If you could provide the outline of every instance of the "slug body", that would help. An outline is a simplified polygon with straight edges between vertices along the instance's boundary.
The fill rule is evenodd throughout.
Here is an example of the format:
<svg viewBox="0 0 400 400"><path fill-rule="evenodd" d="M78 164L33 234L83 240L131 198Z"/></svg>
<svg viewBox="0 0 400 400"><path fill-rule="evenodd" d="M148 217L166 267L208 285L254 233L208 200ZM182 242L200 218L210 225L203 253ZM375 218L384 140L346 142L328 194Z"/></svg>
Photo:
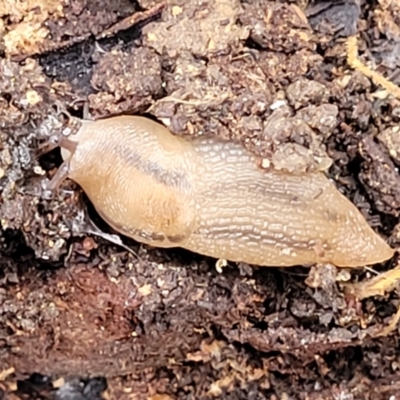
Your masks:
<svg viewBox="0 0 400 400"><path fill-rule="evenodd" d="M295 175L279 171L264 171L257 166L257 159L240 145L211 138L184 139L173 135L162 125L142 117L122 116L96 121L84 121L79 131L68 139L69 146L61 144L64 163L61 173L53 179L59 182L67 176L77 182L84 190L101 216L117 231L140 242L159 247L181 247L208 256L263 266L289 266L326 262L345 267L354 267L381 262L390 258L394 252L370 227L355 206L320 172Z"/></svg>

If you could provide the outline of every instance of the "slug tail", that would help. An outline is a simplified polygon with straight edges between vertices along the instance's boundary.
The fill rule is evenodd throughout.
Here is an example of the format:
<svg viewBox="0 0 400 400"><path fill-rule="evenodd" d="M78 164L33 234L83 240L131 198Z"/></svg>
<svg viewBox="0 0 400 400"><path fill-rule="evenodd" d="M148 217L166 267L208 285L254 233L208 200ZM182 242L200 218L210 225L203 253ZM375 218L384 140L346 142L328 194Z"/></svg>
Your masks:
<svg viewBox="0 0 400 400"><path fill-rule="evenodd" d="M385 261L393 256L394 252L378 234L374 232L356 206L340 193L332 182L322 173L315 173L296 175L275 171L262 171L244 162L240 166L236 165L234 170L227 167L223 170L214 171L202 193L198 193L197 199L202 211L193 236L187 244L187 248L211 256L263 266L280 266L309 265L315 263L331 263L339 267L360 267Z"/></svg>
<svg viewBox="0 0 400 400"><path fill-rule="evenodd" d="M359 267L367 265L371 265L383 262L393 257L395 251L372 229L357 208L346 198L336 191L336 196L344 197L336 203L347 203L346 208L347 211L346 220L337 225L337 231L330 245L335 250L332 254L332 263L340 267Z"/></svg>

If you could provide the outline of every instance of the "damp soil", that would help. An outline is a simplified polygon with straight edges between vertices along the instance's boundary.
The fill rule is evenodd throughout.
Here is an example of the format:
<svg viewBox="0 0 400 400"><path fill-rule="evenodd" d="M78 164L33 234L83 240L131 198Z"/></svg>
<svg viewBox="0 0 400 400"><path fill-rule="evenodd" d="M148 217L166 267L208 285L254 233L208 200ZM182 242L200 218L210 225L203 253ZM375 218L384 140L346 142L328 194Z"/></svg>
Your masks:
<svg viewBox="0 0 400 400"><path fill-rule="evenodd" d="M373 267L348 270L326 265L289 268L259 268L244 264L224 263L179 249L155 249L122 237L123 246L110 242L105 236L93 235L91 221L108 234L115 233L100 219L80 188L68 179L50 199L42 189L61 164L60 150L41 155L40 146L55 132L61 131L69 116L99 118L122 114L141 114L164 123L176 135L213 135L237 141L275 168L324 171L360 210L373 228L396 249L400 241L398 218L400 209L400 98L348 62L348 38L357 34L358 57L361 63L398 87L400 83L400 2L387 0L365 1L165 0L59 0L0 1L0 157L0 399L164 400L179 399L396 399L400 390L400 352L397 314L399 303L397 259ZM377 280L390 275L390 285Z"/></svg>

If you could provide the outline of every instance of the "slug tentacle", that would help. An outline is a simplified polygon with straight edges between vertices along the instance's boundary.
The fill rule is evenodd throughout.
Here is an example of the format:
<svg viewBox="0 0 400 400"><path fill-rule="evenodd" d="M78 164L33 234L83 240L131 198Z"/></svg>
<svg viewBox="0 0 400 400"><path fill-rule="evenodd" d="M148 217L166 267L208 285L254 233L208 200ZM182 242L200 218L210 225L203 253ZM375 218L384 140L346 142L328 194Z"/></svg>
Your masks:
<svg viewBox="0 0 400 400"><path fill-rule="evenodd" d="M116 230L141 242L160 247L181 247L209 256L258 265L279 266L305 265L320 262L327 262L346 267L354 267L381 262L391 258L394 252L371 228L354 205L342 195L322 172L292 174L273 170L263 170L257 167L257 158L238 144L214 138L183 139L173 135L162 125L143 117L121 116L93 122L84 121L76 134L60 144L65 162L52 180L55 187L67 175L81 186L101 216Z"/></svg>
<svg viewBox="0 0 400 400"><path fill-rule="evenodd" d="M68 178L69 172L69 161L64 161L58 169L54 176L53 176L51 180L46 186L46 190L53 192L59 188L63 181L67 178Z"/></svg>
<svg viewBox="0 0 400 400"><path fill-rule="evenodd" d="M68 137L58 135L52 137L47 141L39 146L39 151L47 152L52 150L57 147L59 147L65 152L64 156L65 160L52 178L51 181L46 184L44 190L49 192L53 192L58 189L64 180L68 178L69 174L70 166L70 160L76 150L78 143L69 139ZM67 157L66 154L70 154Z"/></svg>

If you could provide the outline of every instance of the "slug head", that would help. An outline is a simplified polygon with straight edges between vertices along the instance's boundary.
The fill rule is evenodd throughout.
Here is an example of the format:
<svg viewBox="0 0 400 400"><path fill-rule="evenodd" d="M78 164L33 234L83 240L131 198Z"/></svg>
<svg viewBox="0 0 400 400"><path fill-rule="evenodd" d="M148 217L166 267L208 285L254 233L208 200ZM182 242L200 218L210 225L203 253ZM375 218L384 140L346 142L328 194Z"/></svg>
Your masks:
<svg viewBox="0 0 400 400"><path fill-rule="evenodd" d="M65 162L70 161L76 150L78 144L87 126L93 122L76 119L75 118L71 120L71 125L67 128L68 130L64 130L63 134L59 136L57 145L61 150L61 155L64 161Z"/></svg>
<svg viewBox="0 0 400 400"><path fill-rule="evenodd" d="M74 154L78 145L80 136L83 130L85 121L81 122L74 118L71 122L70 126L61 133L52 136L42 145L38 148L42 153L50 151L60 146L61 151L61 155L64 162L61 165L51 180L45 186L45 190L52 192L58 188L64 180L68 177L70 161ZM77 126L78 121L83 125Z"/></svg>

